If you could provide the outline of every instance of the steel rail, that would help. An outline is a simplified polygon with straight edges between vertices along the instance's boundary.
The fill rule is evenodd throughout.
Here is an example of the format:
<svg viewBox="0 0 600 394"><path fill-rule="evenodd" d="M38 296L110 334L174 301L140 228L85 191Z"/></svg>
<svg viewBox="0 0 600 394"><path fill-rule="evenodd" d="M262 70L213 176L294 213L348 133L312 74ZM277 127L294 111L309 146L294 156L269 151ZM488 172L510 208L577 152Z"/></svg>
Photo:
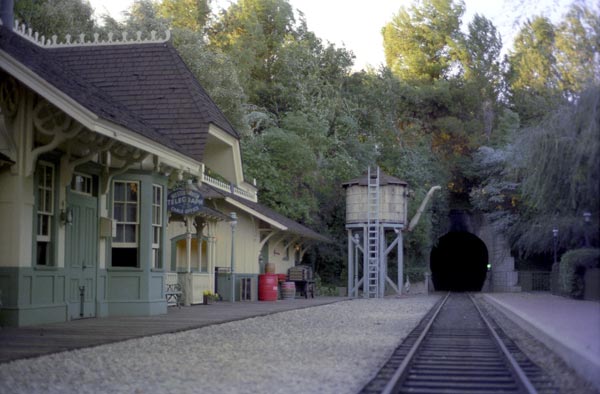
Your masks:
<svg viewBox="0 0 600 394"><path fill-rule="evenodd" d="M496 343L501 350L504 356L518 383L521 387L524 390L529 394L538 394L537 390L533 385L521 367L507 348L502 340L496 332L489 321L481 310L471 294L469 294L469 298L473 303L482 319L491 333Z"/></svg>
<svg viewBox="0 0 600 394"><path fill-rule="evenodd" d="M381 394L390 394L395 392L398 388L399 384L408 371L412 361L426 335L427 335L432 325L440 311L445 304L450 295L448 291L443 301L442 301L422 332L409 351L402 362L381 392Z"/></svg>
<svg viewBox="0 0 600 394"><path fill-rule="evenodd" d="M406 377L414 363L414 360L426 337L431 330L433 324L449 298L451 293L449 292L439 304L420 334L392 376L387 382L381 392L384 394L391 394L399 391L404 383ZM478 314L481 318L487 330L492 334L493 342L499 349L506 362L508 368L511 372L517 386L523 392L530 394L537 394L538 392L529 379L521 367L510 352L500 337L471 294L469 294L469 299L475 307Z"/></svg>

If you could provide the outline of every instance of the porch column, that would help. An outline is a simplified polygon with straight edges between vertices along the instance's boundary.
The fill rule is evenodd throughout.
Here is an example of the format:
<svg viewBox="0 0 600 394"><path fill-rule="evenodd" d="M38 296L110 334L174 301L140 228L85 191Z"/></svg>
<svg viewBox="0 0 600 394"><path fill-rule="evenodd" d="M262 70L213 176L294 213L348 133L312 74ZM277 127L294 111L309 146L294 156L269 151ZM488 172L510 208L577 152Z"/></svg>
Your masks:
<svg viewBox="0 0 600 394"><path fill-rule="evenodd" d="M214 292L215 274L215 268L216 264L215 259L215 253L216 241L215 232L216 222L208 222L207 227L207 269L209 273L211 280L211 287Z"/></svg>
<svg viewBox="0 0 600 394"><path fill-rule="evenodd" d="M187 216L185 217L186 229L186 257L187 269L187 273L191 273L191 245L192 235L193 217Z"/></svg>

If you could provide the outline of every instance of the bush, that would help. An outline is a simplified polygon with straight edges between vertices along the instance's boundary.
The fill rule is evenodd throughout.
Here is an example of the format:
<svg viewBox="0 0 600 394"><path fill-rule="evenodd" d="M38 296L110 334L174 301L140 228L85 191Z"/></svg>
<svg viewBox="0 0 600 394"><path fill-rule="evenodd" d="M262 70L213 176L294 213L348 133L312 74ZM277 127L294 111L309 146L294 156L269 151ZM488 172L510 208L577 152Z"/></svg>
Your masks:
<svg viewBox="0 0 600 394"><path fill-rule="evenodd" d="M587 268L600 267L600 249L594 248L583 248L569 251L564 254L561 258L559 266L559 287L562 294L578 299L583 298L584 290L584 282L583 277Z"/></svg>

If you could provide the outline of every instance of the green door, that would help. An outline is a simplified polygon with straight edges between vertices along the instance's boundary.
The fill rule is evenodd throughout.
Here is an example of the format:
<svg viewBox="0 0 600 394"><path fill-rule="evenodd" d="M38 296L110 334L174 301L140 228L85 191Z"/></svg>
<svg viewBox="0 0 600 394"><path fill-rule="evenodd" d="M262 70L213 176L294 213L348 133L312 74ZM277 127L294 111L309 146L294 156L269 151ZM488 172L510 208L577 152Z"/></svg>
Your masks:
<svg viewBox="0 0 600 394"><path fill-rule="evenodd" d="M98 238L97 198L89 195L68 192L68 206L72 215L72 223L66 225L66 236L65 265L68 272L68 311L70 319L95 317L96 280L97 262Z"/></svg>

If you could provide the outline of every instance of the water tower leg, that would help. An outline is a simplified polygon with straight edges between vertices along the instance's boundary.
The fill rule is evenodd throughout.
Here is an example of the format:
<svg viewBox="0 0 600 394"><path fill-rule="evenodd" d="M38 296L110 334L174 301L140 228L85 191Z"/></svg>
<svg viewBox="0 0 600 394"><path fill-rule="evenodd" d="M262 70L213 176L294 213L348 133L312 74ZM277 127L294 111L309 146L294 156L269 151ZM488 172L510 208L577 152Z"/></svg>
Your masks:
<svg viewBox="0 0 600 394"><path fill-rule="evenodd" d="M385 289L387 274L387 255L384 253L387 248L385 236L385 230L383 226L380 226L379 232L380 242L380 249L379 253L380 257L379 288L379 297L382 298L385 296Z"/></svg>
<svg viewBox="0 0 600 394"><path fill-rule="evenodd" d="M358 244L358 242L355 246L354 257L354 263L353 261L354 267L354 296L358 298L359 278L359 254L360 248Z"/></svg>
<svg viewBox="0 0 600 394"><path fill-rule="evenodd" d="M369 298L368 289L368 259L369 255L368 250L368 227L366 224L363 228L363 276L362 280L363 284L362 283L363 289L363 298Z"/></svg>
<svg viewBox="0 0 600 394"><path fill-rule="evenodd" d="M348 284L347 289L348 287L348 296L353 298L353 288L352 284L354 275L353 271L354 269L354 257L353 255L354 247L352 239L352 230L348 229L347 233L348 235L348 252L347 271L348 279L347 277Z"/></svg>
<svg viewBox="0 0 600 394"><path fill-rule="evenodd" d="M398 234L397 254L397 258L398 270L397 268L398 275L397 280L398 294L401 295L403 291L403 236L401 230Z"/></svg>

